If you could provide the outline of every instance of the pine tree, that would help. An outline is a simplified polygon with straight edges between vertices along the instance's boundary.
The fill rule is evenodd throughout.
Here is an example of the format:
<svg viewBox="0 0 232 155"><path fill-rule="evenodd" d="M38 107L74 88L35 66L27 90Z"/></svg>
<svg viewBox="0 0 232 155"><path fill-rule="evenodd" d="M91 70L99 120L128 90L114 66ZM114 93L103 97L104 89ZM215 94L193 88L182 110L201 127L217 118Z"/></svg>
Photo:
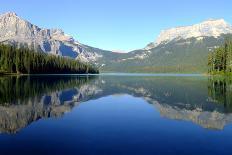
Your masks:
<svg viewBox="0 0 232 155"><path fill-rule="evenodd" d="M221 72L228 73L232 72L232 41L228 40L226 40L224 45L220 47L215 49L212 53L209 53L208 60L208 64L209 70L208 68L209 73L219 73Z"/></svg>

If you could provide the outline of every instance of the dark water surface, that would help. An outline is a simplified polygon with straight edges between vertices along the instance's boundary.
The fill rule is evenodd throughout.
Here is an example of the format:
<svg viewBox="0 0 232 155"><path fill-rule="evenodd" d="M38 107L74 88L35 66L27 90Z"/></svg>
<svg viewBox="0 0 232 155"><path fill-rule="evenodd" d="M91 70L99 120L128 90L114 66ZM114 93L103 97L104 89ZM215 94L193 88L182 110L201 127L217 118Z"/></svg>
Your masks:
<svg viewBox="0 0 232 155"><path fill-rule="evenodd" d="M192 75L160 75L156 76L148 75L130 75L122 74L118 76L110 75L88 76L68 75L44 76L0 77L0 146L1 154L58 154L93 155L125 155L184 154L188 155L195 154L213 155L214 154L232 154L232 80L223 78L214 78Z"/></svg>

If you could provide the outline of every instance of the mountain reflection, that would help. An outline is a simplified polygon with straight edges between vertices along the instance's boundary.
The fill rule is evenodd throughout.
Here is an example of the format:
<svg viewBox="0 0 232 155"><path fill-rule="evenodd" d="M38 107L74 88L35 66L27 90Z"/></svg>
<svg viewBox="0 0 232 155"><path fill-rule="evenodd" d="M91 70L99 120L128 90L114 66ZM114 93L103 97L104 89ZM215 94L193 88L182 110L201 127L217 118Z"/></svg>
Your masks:
<svg viewBox="0 0 232 155"><path fill-rule="evenodd" d="M41 118L56 117L62 116L65 112L69 112L75 106L85 101L96 99L106 96L118 94L128 94L133 96L142 98L155 107L159 111L161 116L172 119L190 121L205 128L216 129L223 129L228 124L232 122L232 105L231 107L232 80L228 79L218 79L198 77L130 77L124 76L120 77L114 76L29 76L31 77L23 76L19 77L13 76L0 77L0 132L5 133L15 133L27 126L31 123Z"/></svg>
<svg viewBox="0 0 232 155"><path fill-rule="evenodd" d="M16 77L17 76L10 77L1 77L0 80L0 132L7 133L14 133L25 127L32 122L37 120L41 118L54 117L58 117L69 111L76 105L77 101L81 100L84 95L85 94L81 94L81 88L94 77L79 77L57 76L59 77L51 76L36 76L26 77L28 76ZM75 95L79 96L79 98L75 98Z"/></svg>

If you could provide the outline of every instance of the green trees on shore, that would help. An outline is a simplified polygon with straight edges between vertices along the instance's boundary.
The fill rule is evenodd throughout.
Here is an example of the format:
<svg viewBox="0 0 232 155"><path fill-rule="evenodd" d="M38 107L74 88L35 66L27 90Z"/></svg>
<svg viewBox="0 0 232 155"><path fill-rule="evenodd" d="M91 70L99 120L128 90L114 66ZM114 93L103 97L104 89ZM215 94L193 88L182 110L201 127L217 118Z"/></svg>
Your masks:
<svg viewBox="0 0 232 155"><path fill-rule="evenodd" d="M216 48L213 52L209 53L208 58L208 72L211 74L222 74L227 73L225 74L232 73L232 41L230 40L226 40L223 46Z"/></svg>
<svg viewBox="0 0 232 155"><path fill-rule="evenodd" d="M60 56L50 55L40 52L36 52L27 48L17 48L14 46L0 44L0 72L5 73L13 73L34 74L72 74L99 73L98 69L91 65L83 63L79 61L69 58L65 58Z"/></svg>

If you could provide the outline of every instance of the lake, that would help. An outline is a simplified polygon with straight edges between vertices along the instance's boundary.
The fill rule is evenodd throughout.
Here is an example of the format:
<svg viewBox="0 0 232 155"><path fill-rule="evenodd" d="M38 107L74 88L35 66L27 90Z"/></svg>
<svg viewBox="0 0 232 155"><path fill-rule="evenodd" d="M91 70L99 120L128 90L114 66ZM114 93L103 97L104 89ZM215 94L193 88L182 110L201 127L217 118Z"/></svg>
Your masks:
<svg viewBox="0 0 232 155"><path fill-rule="evenodd" d="M101 75L61 75L13 76L4 76L0 77L0 146L1 154L68 154L91 155L147 155L162 154L166 155L181 154L191 155L202 154L206 155L223 154L232 154L232 80L225 78L216 78L197 75L155 74L103 74Z"/></svg>

